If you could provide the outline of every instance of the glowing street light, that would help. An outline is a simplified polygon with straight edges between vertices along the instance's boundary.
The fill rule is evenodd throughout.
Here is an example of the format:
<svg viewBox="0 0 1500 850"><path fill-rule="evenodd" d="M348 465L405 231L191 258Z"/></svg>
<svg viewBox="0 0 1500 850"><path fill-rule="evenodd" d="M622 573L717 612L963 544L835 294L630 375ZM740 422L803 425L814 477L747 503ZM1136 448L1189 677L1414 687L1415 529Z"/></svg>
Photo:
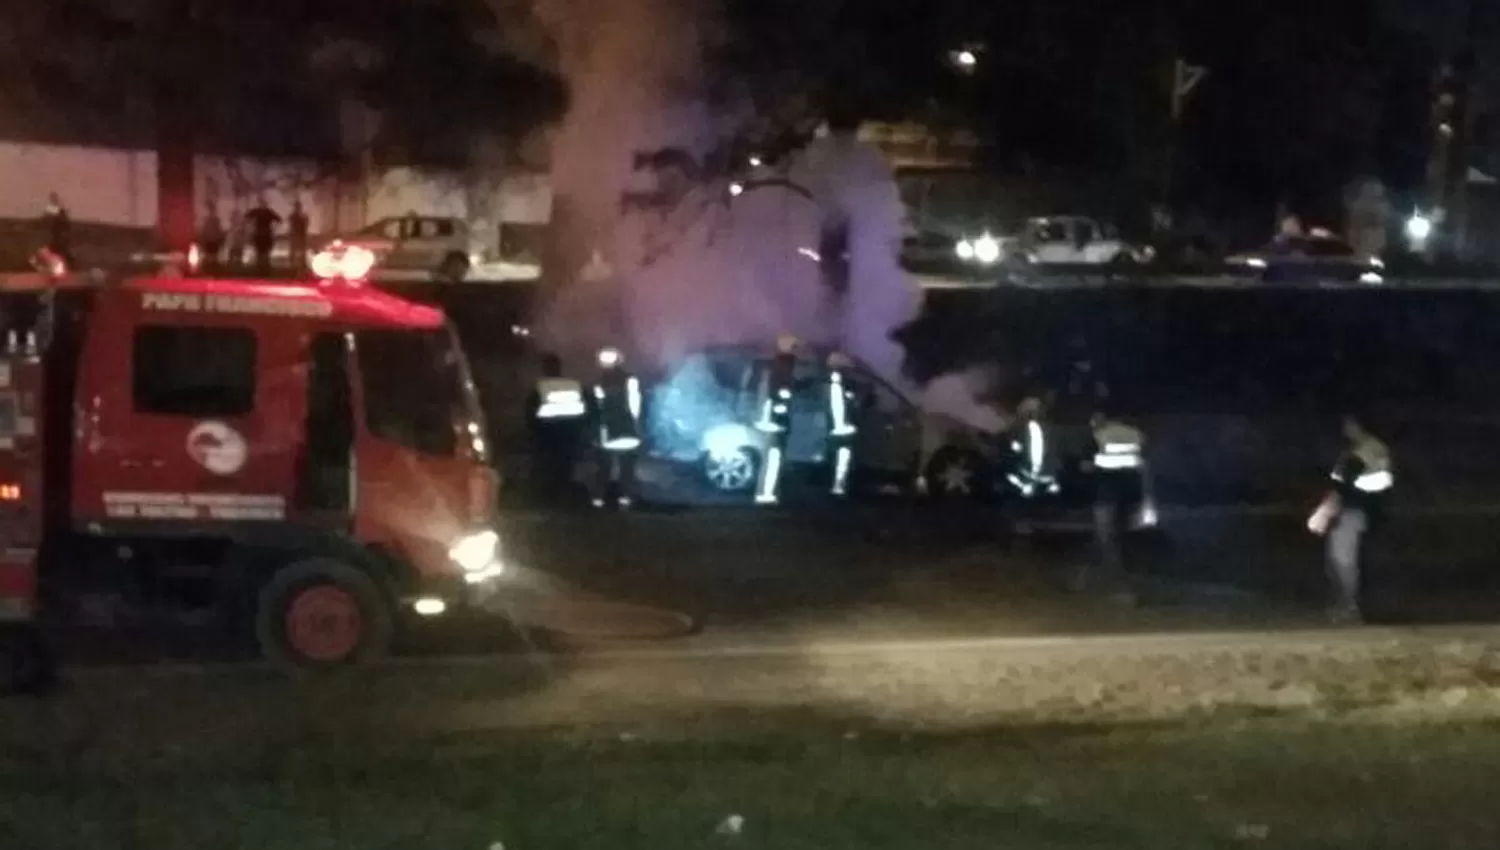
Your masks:
<svg viewBox="0 0 1500 850"><path fill-rule="evenodd" d="M980 59L980 48L971 45L948 51L947 57L949 64L961 73L970 74L976 70Z"/></svg>
<svg viewBox="0 0 1500 850"><path fill-rule="evenodd" d="M1416 250L1421 250L1431 236L1434 228L1433 220L1428 216L1420 212L1416 212L1406 221L1405 232L1412 247Z"/></svg>

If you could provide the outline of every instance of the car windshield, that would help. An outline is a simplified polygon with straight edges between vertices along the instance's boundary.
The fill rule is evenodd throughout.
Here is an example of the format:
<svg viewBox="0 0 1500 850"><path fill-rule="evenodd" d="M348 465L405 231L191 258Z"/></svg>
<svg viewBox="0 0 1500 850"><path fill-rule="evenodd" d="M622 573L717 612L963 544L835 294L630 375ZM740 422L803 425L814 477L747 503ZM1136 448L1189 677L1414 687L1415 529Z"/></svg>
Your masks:
<svg viewBox="0 0 1500 850"><path fill-rule="evenodd" d="M460 429L474 428L482 434L484 423L466 361L451 330L446 328L429 331L387 330L362 331L356 334L356 348L365 389L365 413L368 430L374 435L429 454L444 456L455 455Z"/></svg>

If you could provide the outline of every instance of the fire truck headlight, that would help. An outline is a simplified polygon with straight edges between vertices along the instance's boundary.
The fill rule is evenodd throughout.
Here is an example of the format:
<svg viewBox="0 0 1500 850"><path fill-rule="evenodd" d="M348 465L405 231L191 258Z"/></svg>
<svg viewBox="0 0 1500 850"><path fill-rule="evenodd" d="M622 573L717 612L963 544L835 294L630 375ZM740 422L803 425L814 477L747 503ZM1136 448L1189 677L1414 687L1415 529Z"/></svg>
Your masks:
<svg viewBox="0 0 1500 850"><path fill-rule="evenodd" d="M962 260L967 261L973 260L975 254L973 242L964 238L958 242L955 248L957 256Z"/></svg>
<svg viewBox="0 0 1500 850"><path fill-rule="evenodd" d="M494 530L485 530L460 537L449 549L449 558L467 574L485 574L498 566L499 536Z"/></svg>
<svg viewBox="0 0 1500 850"><path fill-rule="evenodd" d="M1405 228L1408 238L1414 243L1423 243L1431 236L1433 229L1433 222L1428 216L1418 213L1412 215L1406 222Z"/></svg>
<svg viewBox="0 0 1500 850"><path fill-rule="evenodd" d="M983 264L990 265L998 262L1001 256L1001 247L999 241L988 234L984 234L973 242L973 251L974 259Z"/></svg>

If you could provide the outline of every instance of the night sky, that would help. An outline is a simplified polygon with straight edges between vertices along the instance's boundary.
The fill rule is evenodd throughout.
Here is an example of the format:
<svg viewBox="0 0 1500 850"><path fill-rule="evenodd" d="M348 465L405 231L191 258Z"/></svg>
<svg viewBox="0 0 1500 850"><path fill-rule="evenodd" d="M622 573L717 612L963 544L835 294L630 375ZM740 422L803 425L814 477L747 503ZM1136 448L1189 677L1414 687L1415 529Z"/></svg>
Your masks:
<svg viewBox="0 0 1500 850"><path fill-rule="evenodd" d="M1178 201L1216 215L1261 215L1281 201L1322 213L1334 207L1350 178L1379 175L1399 194L1418 188L1427 156L1432 82L1441 58L1475 40L1479 103L1494 102L1500 76L1484 59L1492 53L1500 4L1487 0L1145 0L1112 3L1084 0L724 0L727 40L710 57L719 76L766 95L761 105L797 90L814 100L852 102L872 116L975 128L985 144L984 167L999 174L1056 174L1125 199L1151 196L1170 146ZM3 98L8 126L46 138L127 142L154 132L140 87L154 79L190 79L200 101L201 145L315 153L335 142L328 102L345 83L310 73L299 57L328 34L349 33L377 44L392 63L357 87L389 112L394 156L462 158L472 124L519 136L561 110L560 88L522 62L488 59L468 38L501 0L267 0L261 3L198 3L195 37L174 43L158 24L119 10L152 7L146 0L59 0L42 8L22 0L0 0L12 6ZM1188 104L1177 134L1170 133L1166 76L1173 55L1206 66L1210 73ZM1480 108L1472 161L1493 171L1500 137L1488 109ZM983 45L982 62L973 76L958 75L942 61L947 50L970 43ZM40 109L73 113L74 121L24 121Z"/></svg>

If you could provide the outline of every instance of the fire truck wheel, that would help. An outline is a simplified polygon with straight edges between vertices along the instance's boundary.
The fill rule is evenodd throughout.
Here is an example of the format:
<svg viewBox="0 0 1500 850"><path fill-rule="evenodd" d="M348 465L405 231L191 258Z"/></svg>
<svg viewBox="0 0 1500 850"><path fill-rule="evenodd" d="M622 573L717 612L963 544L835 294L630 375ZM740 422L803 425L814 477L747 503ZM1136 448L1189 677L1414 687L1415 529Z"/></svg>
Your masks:
<svg viewBox="0 0 1500 850"><path fill-rule="evenodd" d="M291 669L317 671L349 666L377 659L387 651L393 634L390 608L376 581L362 571L338 561L320 558L293 563L275 573L259 594L256 618L256 633L262 653L273 662Z"/></svg>

